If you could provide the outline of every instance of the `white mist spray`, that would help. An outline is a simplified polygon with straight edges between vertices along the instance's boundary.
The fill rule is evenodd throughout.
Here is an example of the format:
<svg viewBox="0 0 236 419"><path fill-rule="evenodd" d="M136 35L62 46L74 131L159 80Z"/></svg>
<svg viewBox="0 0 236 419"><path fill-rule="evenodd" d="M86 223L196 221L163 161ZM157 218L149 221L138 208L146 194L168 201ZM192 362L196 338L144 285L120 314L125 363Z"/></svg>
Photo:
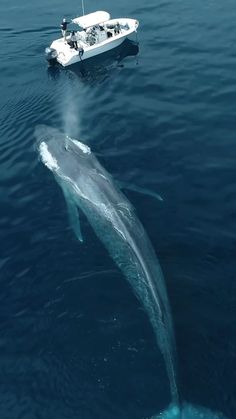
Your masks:
<svg viewBox="0 0 236 419"><path fill-rule="evenodd" d="M81 116L79 99L80 97L80 93L77 86L71 80L67 83L63 92L63 96L61 102L61 110L63 126L64 131L68 136L76 138L80 138L80 120Z"/></svg>

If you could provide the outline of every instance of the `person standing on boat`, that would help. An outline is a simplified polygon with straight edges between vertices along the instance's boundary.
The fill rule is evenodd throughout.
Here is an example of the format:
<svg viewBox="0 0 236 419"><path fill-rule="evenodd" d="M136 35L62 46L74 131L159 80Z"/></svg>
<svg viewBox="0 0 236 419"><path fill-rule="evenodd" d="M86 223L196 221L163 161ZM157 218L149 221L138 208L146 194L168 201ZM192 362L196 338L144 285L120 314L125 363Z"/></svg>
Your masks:
<svg viewBox="0 0 236 419"><path fill-rule="evenodd" d="M75 32L76 31L72 31L70 38L72 44L72 48L76 49L77 50L78 50L78 46L77 39Z"/></svg>
<svg viewBox="0 0 236 419"><path fill-rule="evenodd" d="M70 23L68 22L67 22L66 18L63 18L62 22L60 26L61 27L62 35L64 39L65 43L66 41L67 25Z"/></svg>

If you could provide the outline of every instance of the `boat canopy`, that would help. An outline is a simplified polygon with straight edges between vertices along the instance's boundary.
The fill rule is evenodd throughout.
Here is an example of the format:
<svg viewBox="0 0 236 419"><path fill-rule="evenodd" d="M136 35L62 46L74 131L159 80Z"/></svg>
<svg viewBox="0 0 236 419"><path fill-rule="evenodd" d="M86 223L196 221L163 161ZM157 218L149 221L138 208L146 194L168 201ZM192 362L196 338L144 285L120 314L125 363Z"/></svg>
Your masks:
<svg viewBox="0 0 236 419"><path fill-rule="evenodd" d="M85 29L98 24L103 23L110 19L110 14L104 11L97 11L92 13L78 17L73 19L72 22L79 25L81 28Z"/></svg>

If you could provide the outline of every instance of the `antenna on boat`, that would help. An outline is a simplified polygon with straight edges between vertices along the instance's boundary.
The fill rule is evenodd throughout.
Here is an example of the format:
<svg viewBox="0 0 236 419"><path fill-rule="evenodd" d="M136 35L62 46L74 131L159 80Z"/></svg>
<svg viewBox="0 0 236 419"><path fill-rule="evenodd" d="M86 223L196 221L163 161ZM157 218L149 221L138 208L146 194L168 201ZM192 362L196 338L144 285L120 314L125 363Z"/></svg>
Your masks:
<svg viewBox="0 0 236 419"><path fill-rule="evenodd" d="M83 15L85 14L84 9L84 0L81 0L82 5L82 9Z"/></svg>

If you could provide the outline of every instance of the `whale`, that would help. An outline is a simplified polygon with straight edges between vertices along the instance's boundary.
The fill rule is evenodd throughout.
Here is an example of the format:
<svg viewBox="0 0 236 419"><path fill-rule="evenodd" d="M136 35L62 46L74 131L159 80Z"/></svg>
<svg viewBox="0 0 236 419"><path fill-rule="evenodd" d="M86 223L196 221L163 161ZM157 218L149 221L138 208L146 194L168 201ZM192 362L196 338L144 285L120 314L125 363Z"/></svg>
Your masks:
<svg viewBox="0 0 236 419"><path fill-rule="evenodd" d="M66 202L71 225L79 241L83 243L83 239L79 217L79 211L83 212L99 239L104 245L111 257L120 269L129 283L133 291L145 310L152 326L157 343L164 360L169 381L172 402L166 410L154 418L177 419L189 419L194 418L213 419L224 418L221 414L216 414L205 408L195 407L188 403L180 404L177 383L176 347L170 307L167 292L161 267L151 242L141 222L137 217L135 209L118 186L112 177L100 163L90 147L82 142L72 138L56 129L45 125L40 125L35 128L35 134L40 160L53 174L63 192Z"/></svg>

